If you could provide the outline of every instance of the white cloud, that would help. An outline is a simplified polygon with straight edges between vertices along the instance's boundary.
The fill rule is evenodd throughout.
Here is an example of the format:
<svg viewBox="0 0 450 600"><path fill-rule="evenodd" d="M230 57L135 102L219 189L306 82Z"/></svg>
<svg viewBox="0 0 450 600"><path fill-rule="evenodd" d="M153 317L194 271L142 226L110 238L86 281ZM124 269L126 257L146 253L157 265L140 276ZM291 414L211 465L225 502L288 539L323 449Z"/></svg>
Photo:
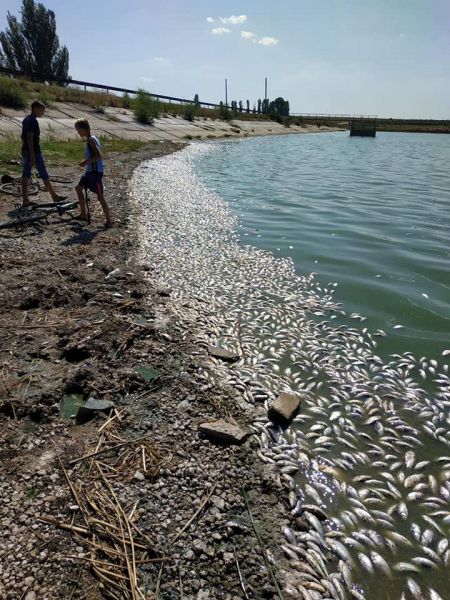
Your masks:
<svg viewBox="0 0 450 600"><path fill-rule="evenodd" d="M244 23L247 19L247 15L243 15L235 16L237 15L232 15L229 17L219 17L219 19L223 24L236 25Z"/></svg>
<svg viewBox="0 0 450 600"><path fill-rule="evenodd" d="M208 23L212 23L216 20L215 19L209 16L209 17L206 18L206 20Z"/></svg>
<svg viewBox="0 0 450 600"><path fill-rule="evenodd" d="M275 38L265 36L267 37L262 37L262 38L258 40L258 44L266 46L273 46L277 44L278 44L278 40Z"/></svg>
<svg viewBox="0 0 450 600"><path fill-rule="evenodd" d="M212 34L215 35L219 35L226 34L231 32L230 29L222 27L217 27L219 28L213 28L212 30Z"/></svg>
<svg viewBox="0 0 450 600"><path fill-rule="evenodd" d="M158 62L167 62L167 59L163 57L155 57L154 56L153 61Z"/></svg>
<svg viewBox="0 0 450 600"><path fill-rule="evenodd" d="M249 40L255 37L255 33L247 31L241 31L241 36L243 39L247 39Z"/></svg>
<svg viewBox="0 0 450 600"><path fill-rule="evenodd" d="M143 81L148 82L150 83L156 81L153 78L145 76L140 76L139 79Z"/></svg>
<svg viewBox="0 0 450 600"><path fill-rule="evenodd" d="M401 36L401 38L405 37L405 33L403 32L402 31L399 35L400 38Z"/></svg>

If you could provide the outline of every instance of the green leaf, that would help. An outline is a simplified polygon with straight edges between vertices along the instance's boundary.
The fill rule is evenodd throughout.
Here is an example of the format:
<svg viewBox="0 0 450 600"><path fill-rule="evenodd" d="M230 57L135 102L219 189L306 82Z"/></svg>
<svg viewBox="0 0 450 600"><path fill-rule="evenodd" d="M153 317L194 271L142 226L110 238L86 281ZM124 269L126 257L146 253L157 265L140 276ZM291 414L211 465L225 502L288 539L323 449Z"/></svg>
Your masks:
<svg viewBox="0 0 450 600"><path fill-rule="evenodd" d="M64 418L72 418L76 416L80 407L84 405L83 395L77 394L73 394L64 396L60 404L60 415Z"/></svg>
<svg viewBox="0 0 450 600"><path fill-rule="evenodd" d="M159 375L158 371L157 371L152 367L148 365L146 366L142 366L135 368L135 372L139 373L145 380L146 381L152 381L158 377Z"/></svg>

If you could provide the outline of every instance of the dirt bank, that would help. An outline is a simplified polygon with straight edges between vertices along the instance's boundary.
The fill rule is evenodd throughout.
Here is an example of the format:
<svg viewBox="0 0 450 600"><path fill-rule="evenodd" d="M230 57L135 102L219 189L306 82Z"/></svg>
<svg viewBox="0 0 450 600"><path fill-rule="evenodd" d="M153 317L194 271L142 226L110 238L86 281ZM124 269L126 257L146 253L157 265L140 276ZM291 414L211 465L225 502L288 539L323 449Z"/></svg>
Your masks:
<svg viewBox="0 0 450 600"><path fill-rule="evenodd" d="M0 599L187 598L277 598L277 584L283 580L284 560L278 551L283 523L289 523L283 483L255 457L256 440L251 437L241 446L213 444L197 433L200 422L222 417L246 425L253 417L233 389L212 387L202 373L215 366L205 346L192 344L191 334L203 327L194 303L179 304L152 276L153 264L136 264L134 222L138 215L128 215L128 179L140 161L179 150L178 144L163 142L125 156L112 156L108 161L106 192L116 221L115 229L104 231L100 208L93 203L93 223L83 228L68 214L23 229L0 232L0 341L0 418L1 454L0 475L1 525L4 541L0 549ZM80 423L60 415L62 403L68 414L77 412L76 404L89 399L105 401L102 411L85 412ZM15 207L12 197L0 197L2 218ZM64 166L53 173L76 178L79 172Z"/></svg>

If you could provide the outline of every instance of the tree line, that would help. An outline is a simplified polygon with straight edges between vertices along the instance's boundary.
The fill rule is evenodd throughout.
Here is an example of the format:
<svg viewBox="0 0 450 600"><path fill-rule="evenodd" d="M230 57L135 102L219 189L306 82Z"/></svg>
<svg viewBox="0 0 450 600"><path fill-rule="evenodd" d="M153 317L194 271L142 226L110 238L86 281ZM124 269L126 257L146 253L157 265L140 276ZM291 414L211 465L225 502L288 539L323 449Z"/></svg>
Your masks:
<svg viewBox="0 0 450 600"><path fill-rule="evenodd" d="M47 8L41 3L37 3L33 0L23 0L20 20L8 11L7 16L7 27L5 31L0 33L0 67L24 73L27 78L33 81L55 81L61 84L69 78L69 53L66 46L60 46L59 39L56 30L56 22L55 13ZM246 99L245 108L243 101L232 100L229 107L220 102L220 111L226 118L231 110L232 115L239 113L263 114L278 117L289 117L289 102L278 96L275 100L259 99L250 109L250 101ZM194 98L194 103L198 108L201 104L197 93Z"/></svg>
<svg viewBox="0 0 450 600"><path fill-rule="evenodd" d="M238 101L232 100L229 107L225 105L221 100L220 105L222 111L229 110L233 113L242 113L263 114L273 116L288 117L290 108L289 105L289 101L281 97L279 97L272 101L268 99L258 99L257 103L254 103L252 109L250 109L250 102L247 98L245 109L242 101Z"/></svg>
<svg viewBox="0 0 450 600"><path fill-rule="evenodd" d="M15 71L23 72L27 78L33 81L57 81L61 82L69 77L69 53L66 46L60 46L59 40L56 30L56 20L54 12L45 8L43 4L34 2L34 0L23 0L21 12L21 20L14 16L8 11L7 16L7 27L5 31L0 33L0 66Z"/></svg>

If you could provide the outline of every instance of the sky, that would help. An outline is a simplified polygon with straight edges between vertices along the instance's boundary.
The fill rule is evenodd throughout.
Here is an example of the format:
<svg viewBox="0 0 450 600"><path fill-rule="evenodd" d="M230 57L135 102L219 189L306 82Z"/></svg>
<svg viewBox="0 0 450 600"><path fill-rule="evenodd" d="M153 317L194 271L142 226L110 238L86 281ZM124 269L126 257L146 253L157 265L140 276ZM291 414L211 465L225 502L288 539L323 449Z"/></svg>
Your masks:
<svg viewBox="0 0 450 600"><path fill-rule="evenodd" d="M450 0L278 0L227 0L127 0L44 0L44 5L55 12L60 42L68 47L70 55L70 74L73 78L135 89L140 87L159 94L191 98L197 93L202 101L218 102L225 99L224 80L228 80L228 100L250 100L251 105L264 95L264 78L268 77L268 98L281 96L290 101L291 113L366 114L397 118L450 118ZM0 0L0 30L6 29L6 11L19 15L22 0Z"/></svg>

